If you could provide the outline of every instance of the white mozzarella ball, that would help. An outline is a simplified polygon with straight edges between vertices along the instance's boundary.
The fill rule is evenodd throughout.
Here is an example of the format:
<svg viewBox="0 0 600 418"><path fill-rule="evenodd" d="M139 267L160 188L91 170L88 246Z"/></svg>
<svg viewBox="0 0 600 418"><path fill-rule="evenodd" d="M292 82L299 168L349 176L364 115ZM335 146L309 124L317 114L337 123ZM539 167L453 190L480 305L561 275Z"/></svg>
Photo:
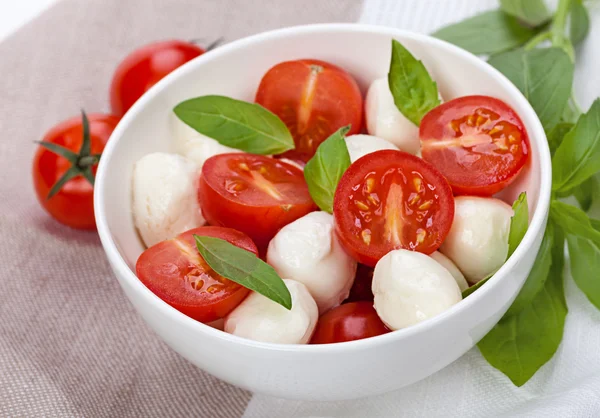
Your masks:
<svg viewBox="0 0 600 418"><path fill-rule="evenodd" d="M395 330L405 328L430 318L444 311L461 300L461 292L453 276L433 258L421 253L401 249L391 251L378 261L374 271L372 289L374 296L374 307L380 318L390 329Z"/></svg>
<svg viewBox="0 0 600 418"><path fill-rule="evenodd" d="M332 215L322 212L312 212L283 227L270 242L267 253L267 261L277 272L282 277L292 279L302 283L306 286L318 305L320 314L338 305L347 298L355 276L357 266L357 262L344 251L335 235Z"/></svg>
<svg viewBox="0 0 600 418"><path fill-rule="evenodd" d="M153 153L143 157L134 165L133 174L133 215L135 224L145 244L151 246L161 241L172 238L181 233L204 224L204 220L197 199L197 183L199 175L196 165L183 157L178 155L165 153Z"/></svg>
<svg viewBox="0 0 600 418"><path fill-rule="evenodd" d="M183 122L173 113L172 116L172 124L174 151L179 154L194 162L200 169L206 160L213 156L226 153L241 152L240 150L232 148L222 145L215 140L198 132Z"/></svg>
<svg viewBox="0 0 600 418"><path fill-rule="evenodd" d="M284 307L260 294L253 292L225 318L224 330L228 333L253 340L264 342L287 344L306 344L310 340L318 319L318 307L306 287L301 283L293 280L283 279L291 295L292 307L290 311Z"/></svg>
<svg viewBox="0 0 600 418"><path fill-rule="evenodd" d="M463 274L450 259L438 251L433 252L430 256L431 257L449 271L454 278L461 291L461 292L467 289L469 286Z"/></svg>
<svg viewBox="0 0 600 418"><path fill-rule="evenodd" d="M470 283L476 283L494 272L502 266L508 254L508 239L511 218L513 214L511 206L498 199L467 196L455 197L455 213L453 223L449 233L439 250L454 262Z"/></svg>
<svg viewBox="0 0 600 418"><path fill-rule="evenodd" d="M356 134L358 135L351 135L345 138L345 140L352 164L354 162L363 156L381 150L398 150L398 147L384 139L370 135Z"/></svg>

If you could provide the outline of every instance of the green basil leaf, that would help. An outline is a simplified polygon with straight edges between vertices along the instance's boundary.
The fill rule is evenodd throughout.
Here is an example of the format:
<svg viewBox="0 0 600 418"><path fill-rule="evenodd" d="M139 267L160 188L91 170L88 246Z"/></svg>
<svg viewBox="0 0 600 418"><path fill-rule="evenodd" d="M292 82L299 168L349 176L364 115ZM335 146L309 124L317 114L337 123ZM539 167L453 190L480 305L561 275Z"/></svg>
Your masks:
<svg viewBox="0 0 600 418"><path fill-rule="evenodd" d="M554 226L550 221L547 225L543 239L535 261L531 271L521 290L513 303L507 312L507 315L511 315L516 314L531 303L535 297L543 288L548 277L552 262L552 250L554 243Z"/></svg>
<svg viewBox="0 0 600 418"><path fill-rule="evenodd" d="M463 300L465 298L474 292L478 289L493 276L494 272L488 276L478 282L474 285L466 289L462 292L462 296Z"/></svg>
<svg viewBox="0 0 600 418"><path fill-rule="evenodd" d="M288 288L272 267L250 252L236 246L222 239L213 237L194 235L198 251L210 268L220 275L245 287L261 294L288 309L292 309L292 300Z"/></svg>
<svg viewBox="0 0 600 418"><path fill-rule="evenodd" d="M588 11L582 0L571 0L570 11L570 38L573 45L576 45L583 41L588 35L590 24L590 19Z"/></svg>
<svg viewBox="0 0 600 418"><path fill-rule="evenodd" d="M573 80L574 66L568 55L562 50L558 48L540 48L527 51L520 49L495 55L489 59L489 63L505 75L526 97L536 112L545 129L550 130L559 122L564 109L570 96Z"/></svg>
<svg viewBox="0 0 600 418"><path fill-rule="evenodd" d="M314 202L324 211L329 213L333 213L333 202L336 189L340 179L351 163L350 157L344 137L350 129L350 125L339 129L319 145L315 154L307 163L304 169L304 176L311 196Z"/></svg>
<svg viewBox="0 0 600 418"><path fill-rule="evenodd" d="M592 225L589 217L580 209L574 206L562 202L558 200L553 200L551 204L550 215L554 222L561 227L565 234L572 235L590 240L600 245L600 231L597 231Z"/></svg>
<svg viewBox="0 0 600 418"><path fill-rule="evenodd" d="M531 26L538 26L546 21L551 17L547 7L543 0L500 0L501 9L506 13L515 17Z"/></svg>
<svg viewBox="0 0 600 418"><path fill-rule="evenodd" d="M586 212L590 209L594 200L594 196L600 195L600 183L597 176L593 176L588 179L579 185L572 189L572 194L577 200L579 204L581 209Z"/></svg>
<svg viewBox="0 0 600 418"><path fill-rule="evenodd" d="M552 251L552 265L542 288L533 298L530 303L516 314L506 314L499 322L478 344L479 349L488 362L507 376L515 385L520 386L527 382L537 371L544 364L553 357L562 339L566 315L568 311L564 295L563 280L563 270L564 238L560 233L555 233Z"/></svg>
<svg viewBox="0 0 600 418"><path fill-rule="evenodd" d="M547 137L551 154L552 156L558 148L562 142L565 135L574 127L574 123L561 122L556 125L548 132Z"/></svg>
<svg viewBox="0 0 600 418"><path fill-rule="evenodd" d="M527 41L535 35L535 31L531 29L521 26L516 19L498 10L483 13L449 26L447 26L433 33L433 36L454 44L476 55L487 54L494 54L506 51L521 46Z"/></svg>
<svg viewBox="0 0 600 418"><path fill-rule="evenodd" d="M440 104L438 93L437 85L432 79L422 62L418 60L403 46L397 40L392 40L392 52L391 63L388 75L388 83L393 96L395 105L404 116L418 126L423 116L432 109Z"/></svg>
<svg viewBox="0 0 600 418"><path fill-rule="evenodd" d="M525 192L522 192L512 206L514 213L511 219L509 234L509 249L507 259L512 255L520 243L528 228L529 219L529 215L527 197Z"/></svg>
<svg viewBox="0 0 600 418"><path fill-rule="evenodd" d="M572 235L567 235L567 240L570 257L570 267L572 276L576 284L592 303L600 310L600 279L597 273L600 269L600 249L599 245L590 240Z"/></svg>
<svg viewBox="0 0 600 418"><path fill-rule="evenodd" d="M600 231L600 220L592 218L590 218L590 223L593 228L598 231Z"/></svg>
<svg viewBox="0 0 600 418"><path fill-rule="evenodd" d="M242 150L249 153L266 155L283 153L294 148L294 143L292 135L284 123L274 114L258 104L250 103L222 96L211 95L194 98L180 103L173 109L178 118L195 130L202 134L214 139L223 145Z"/></svg>
<svg viewBox="0 0 600 418"><path fill-rule="evenodd" d="M600 99L596 99L587 113L581 115L574 128L566 134L563 141L556 151L552 161L553 169L553 190L559 192L567 191L580 184L600 170Z"/></svg>

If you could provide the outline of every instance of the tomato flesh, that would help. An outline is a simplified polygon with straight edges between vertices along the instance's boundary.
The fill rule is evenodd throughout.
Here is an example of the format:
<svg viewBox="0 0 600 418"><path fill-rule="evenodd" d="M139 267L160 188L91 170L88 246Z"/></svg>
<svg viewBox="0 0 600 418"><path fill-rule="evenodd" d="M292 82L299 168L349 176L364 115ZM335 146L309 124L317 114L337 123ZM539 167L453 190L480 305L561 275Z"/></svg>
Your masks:
<svg viewBox="0 0 600 418"><path fill-rule="evenodd" d="M363 102L360 90L355 80L344 70L327 62L310 59L280 62L273 67L264 75L258 88L255 101L279 116L288 127L294 138L296 150L283 154L288 158L308 161L314 154L317 148L324 140L341 127L351 125L348 135L360 133L363 115Z"/></svg>
<svg viewBox="0 0 600 418"><path fill-rule="evenodd" d="M329 311L320 317L311 340L311 344L324 344L344 342L362 339L384 334L390 332L378 316L371 302L354 302L341 305Z"/></svg>
<svg viewBox="0 0 600 418"><path fill-rule="evenodd" d="M263 156L240 153L218 155L210 158L204 164L199 184L198 198L204 216L210 224L233 228L243 232L250 236L261 250L265 249L269 242L280 228L316 209L312 201L301 170L296 167L276 159Z"/></svg>
<svg viewBox="0 0 600 418"><path fill-rule="evenodd" d="M430 254L440 246L450 229L454 214L454 200L450 186L443 176L432 166L418 157L401 151L385 150L368 154L351 165L341 178L334 197L334 216L336 233L346 251L361 263L374 267L377 261L391 250L401 248Z"/></svg>
<svg viewBox="0 0 600 418"><path fill-rule="evenodd" d="M490 196L500 191L514 180L528 159L528 135L522 122L514 110L500 100L486 96L467 96L458 98L442 104L425 115L420 126L420 137L423 158L438 168L448 180L455 194L460 195L469 195Z"/></svg>
<svg viewBox="0 0 600 418"><path fill-rule="evenodd" d="M39 146L33 159L32 172L35 191L40 205L55 219L63 224L78 229L94 230L96 226L93 207L93 186L81 175L70 180L52 197L48 200L48 195L52 187L65 173L72 165L67 159ZM57 125L46 134L42 141L57 144L79 154L83 139L82 117L78 116L65 121ZM92 114L88 116L90 130L91 154L101 154L108 140L119 120L115 115ZM93 166L92 171L95 176L97 166Z"/></svg>
<svg viewBox="0 0 600 418"><path fill-rule="evenodd" d="M256 246L249 237L238 231L227 228L209 226L196 228L185 232L173 239L160 242L144 251L137 260L136 267L136 273L141 282L161 299L176 309L192 318L205 323L211 322L224 317L236 307L248 295L248 289L219 275L211 269L198 252L193 235L208 236L223 239L254 254L258 254Z"/></svg>

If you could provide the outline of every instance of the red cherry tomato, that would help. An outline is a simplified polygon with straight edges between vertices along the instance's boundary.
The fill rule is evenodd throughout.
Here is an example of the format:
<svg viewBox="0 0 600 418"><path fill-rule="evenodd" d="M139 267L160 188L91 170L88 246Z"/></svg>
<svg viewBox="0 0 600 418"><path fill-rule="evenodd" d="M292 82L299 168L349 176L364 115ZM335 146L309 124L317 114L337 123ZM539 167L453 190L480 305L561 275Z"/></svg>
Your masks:
<svg viewBox="0 0 600 418"><path fill-rule="evenodd" d="M316 209L311 199L301 169L276 159L258 155L239 153L231 153L214 156L206 161L202 169L198 196L203 215L210 224L224 226L236 229L249 235L260 249L265 249L269 242L280 228Z"/></svg>
<svg viewBox="0 0 600 418"><path fill-rule="evenodd" d="M248 289L215 273L206 263L197 249L193 235L209 236L223 239L245 250L257 254L257 248L250 238L241 232L232 229L219 227L200 227L184 232L175 238L158 243L144 251L137 260L136 267L137 276L143 284L161 299L176 309L192 318L205 323L214 321L225 316L235 308L248 295Z"/></svg>
<svg viewBox="0 0 600 418"><path fill-rule="evenodd" d="M471 195L490 196L500 191L514 180L527 161L529 150L528 137L525 127L516 112L505 103L497 99L486 96L466 96L449 101L435 108L423 117L420 127L420 137L423 158L438 168L448 180L455 194L460 195Z"/></svg>
<svg viewBox="0 0 600 418"><path fill-rule="evenodd" d="M110 89L110 99L112 112L120 116L124 115L131 106L148 90L165 76L182 65L204 53L204 49L192 43L175 40L171 40L148 44L130 53L118 66L113 76Z"/></svg>
<svg viewBox="0 0 600 418"><path fill-rule="evenodd" d="M429 254L436 250L442 243L449 231L454 217L454 200L451 189L444 177L430 164L415 156L401 151L385 150L368 154L351 165L341 178L334 197L334 216L336 233L345 249L358 261L369 266L375 266L378 260L393 249L403 248Z"/></svg>
<svg viewBox="0 0 600 418"><path fill-rule="evenodd" d="M372 284L374 268L362 264L358 264L357 270L353 284L348 297L344 303L363 301L373 302L374 298L372 290Z"/></svg>
<svg viewBox="0 0 600 418"><path fill-rule="evenodd" d="M319 144L342 126L352 125L348 135L360 133L362 123L363 100L357 83L345 70L326 62L310 59L281 62L273 67L263 76L256 95L256 102L278 115L290 130L294 138L296 149L284 155L307 162L314 154Z"/></svg>
<svg viewBox="0 0 600 418"><path fill-rule="evenodd" d="M81 148L84 141L83 121L82 117L75 117L60 123L51 129L45 136L34 157L32 168L33 181L37 197L42 207L56 220L71 227L79 229L96 229L93 207L93 187L91 182L95 174L99 157L120 118L110 115L92 114L86 117L89 121L89 152L87 157ZM70 177L70 173L78 173L63 184L56 184L66 175ZM51 151L48 147L59 146L58 150ZM66 157L74 158L75 164ZM86 179L83 174L87 175L90 180Z"/></svg>
<svg viewBox="0 0 600 418"><path fill-rule="evenodd" d="M344 342L362 339L384 334L390 331L379 318L371 302L354 302L341 305L329 311L320 317L311 340L311 344L324 344Z"/></svg>

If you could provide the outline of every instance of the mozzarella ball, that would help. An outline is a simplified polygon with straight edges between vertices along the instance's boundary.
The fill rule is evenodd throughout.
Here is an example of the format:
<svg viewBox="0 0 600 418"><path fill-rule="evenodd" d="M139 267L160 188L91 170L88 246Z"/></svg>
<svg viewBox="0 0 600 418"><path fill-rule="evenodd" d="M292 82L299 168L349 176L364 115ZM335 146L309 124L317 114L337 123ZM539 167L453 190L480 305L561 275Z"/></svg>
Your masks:
<svg viewBox="0 0 600 418"><path fill-rule="evenodd" d="M363 156L381 150L398 150L398 147L391 143L381 138L370 135L356 134L358 135L351 135L345 138L348 151L350 155L351 162L354 162Z"/></svg>
<svg viewBox="0 0 600 418"><path fill-rule="evenodd" d="M293 280L283 279L291 295L293 307L289 310L259 293L253 292L225 318L224 330L228 333L253 340L264 342L287 344L306 344L310 340L318 319L318 307L307 289L303 284Z"/></svg>
<svg viewBox="0 0 600 418"><path fill-rule="evenodd" d="M338 305L347 297L352 286L358 263L343 250L335 234L332 215L322 211L307 214L282 228L269 243L267 254L267 261L277 272L282 277L292 279L302 283L306 286L318 305L320 314Z"/></svg>
<svg viewBox="0 0 600 418"><path fill-rule="evenodd" d="M387 76L376 80L372 83L368 90L365 102L365 114L368 133L381 138L393 144L403 151L420 156L420 150L419 127L412 122L401 113L396 106L391 92L389 86ZM441 101L441 95L438 94Z"/></svg>
<svg viewBox="0 0 600 418"><path fill-rule="evenodd" d="M463 274L450 259L438 251L433 252L430 256L431 257L449 271L454 278L461 291L461 292L467 289L469 286Z"/></svg>
<svg viewBox="0 0 600 418"><path fill-rule="evenodd" d="M143 157L134 165L133 174L133 212L134 222L144 243L149 247L163 240L170 239L187 230L203 225L204 221L197 199L197 184L199 173L194 163L179 155L164 153L153 153Z"/></svg>
<svg viewBox="0 0 600 418"><path fill-rule="evenodd" d="M513 210L509 205L499 199L467 196L455 197L455 213L453 223L448 235L440 248L441 252L453 261L470 283L474 284L498 270L505 261L508 253L508 238Z"/></svg>
<svg viewBox="0 0 600 418"><path fill-rule="evenodd" d="M374 307L380 318L389 329L396 330L405 328L430 318L444 311L461 300L461 292L453 276L433 258L421 253L402 249L391 251L379 260L375 268L372 285L372 289L374 296Z"/></svg>
<svg viewBox="0 0 600 418"><path fill-rule="evenodd" d="M222 145L215 140L198 132L183 122L173 113L171 121L172 123L173 139L174 151L179 154L187 158L195 163L199 169L203 166L204 162L209 158L216 155L242 151Z"/></svg>

